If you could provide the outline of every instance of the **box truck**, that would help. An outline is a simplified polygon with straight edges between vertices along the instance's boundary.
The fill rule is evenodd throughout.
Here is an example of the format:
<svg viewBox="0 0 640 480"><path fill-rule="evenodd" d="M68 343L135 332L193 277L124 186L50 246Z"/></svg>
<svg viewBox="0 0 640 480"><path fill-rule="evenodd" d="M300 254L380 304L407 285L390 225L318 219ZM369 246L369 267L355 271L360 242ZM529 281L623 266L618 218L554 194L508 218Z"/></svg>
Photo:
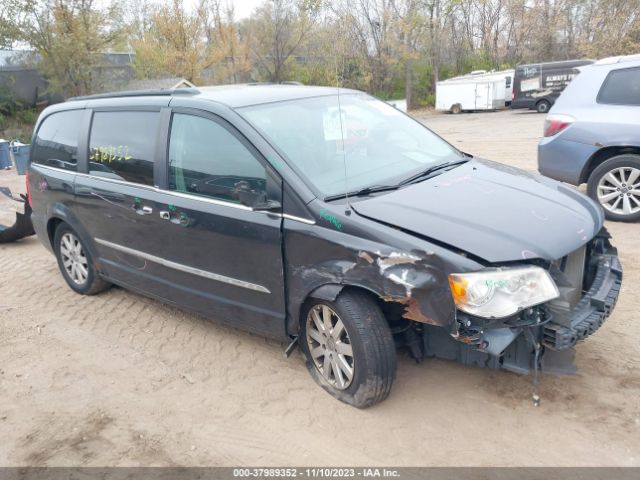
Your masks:
<svg viewBox="0 0 640 480"><path fill-rule="evenodd" d="M511 104L512 109L528 108L536 110L540 113L547 113L561 93L571 81L579 72L578 67L594 63L594 61L585 59L521 65L516 68L513 84L513 100Z"/></svg>

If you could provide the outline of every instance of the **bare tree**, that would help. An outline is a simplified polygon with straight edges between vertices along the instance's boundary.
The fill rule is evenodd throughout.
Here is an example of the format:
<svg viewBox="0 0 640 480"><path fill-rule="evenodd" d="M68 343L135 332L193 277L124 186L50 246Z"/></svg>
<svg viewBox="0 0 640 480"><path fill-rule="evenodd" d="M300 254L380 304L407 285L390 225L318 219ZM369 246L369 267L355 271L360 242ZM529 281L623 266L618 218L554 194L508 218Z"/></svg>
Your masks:
<svg viewBox="0 0 640 480"><path fill-rule="evenodd" d="M312 1L280 0L267 0L264 5L257 10L250 23L252 31L252 52L255 56L258 64L265 72L268 80L278 83L285 80L287 64L298 49L314 24L316 16L320 7L320 3Z"/></svg>

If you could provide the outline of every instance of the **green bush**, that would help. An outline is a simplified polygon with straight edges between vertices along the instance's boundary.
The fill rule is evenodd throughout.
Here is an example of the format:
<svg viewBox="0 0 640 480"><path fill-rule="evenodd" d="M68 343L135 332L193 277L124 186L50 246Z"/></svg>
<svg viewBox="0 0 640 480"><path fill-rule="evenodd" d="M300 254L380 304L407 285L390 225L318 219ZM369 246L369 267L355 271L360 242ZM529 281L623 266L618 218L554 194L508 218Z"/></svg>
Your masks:
<svg viewBox="0 0 640 480"><path fill-rule="evenodd" d="M38 112L34 109L22 109L24 110L19 110L15 112L15 118L19 123L33 125L37 120L38 116Z"/></svg>

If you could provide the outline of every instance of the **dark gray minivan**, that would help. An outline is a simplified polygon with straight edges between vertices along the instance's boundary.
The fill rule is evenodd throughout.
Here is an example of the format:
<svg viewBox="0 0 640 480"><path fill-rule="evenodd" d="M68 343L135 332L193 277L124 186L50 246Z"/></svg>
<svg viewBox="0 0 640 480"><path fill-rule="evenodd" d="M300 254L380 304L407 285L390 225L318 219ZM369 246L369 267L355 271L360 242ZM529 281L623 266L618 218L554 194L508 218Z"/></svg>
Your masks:
<svg viewBox="0 0 640 480"><path fill-rule="evenodd" d="M303 350L311 376L334 397L357 407L367 407L387 398L396 372L396 348L404 348L417 360L435 356L471 364L520 372L573 371L574 344L597 330L613 308L620 289L623 270L603 224L602 208L584 195L558 182L460 152L419 123L385 103L355 90L285 85L246 85L185 90L118 93L79 98L45 109L36 126L27 183L34 227L42 243L56 255L64 279L79 294L95 294L115 284L253 332L288 342L287 354L297 345Z"/></svg>

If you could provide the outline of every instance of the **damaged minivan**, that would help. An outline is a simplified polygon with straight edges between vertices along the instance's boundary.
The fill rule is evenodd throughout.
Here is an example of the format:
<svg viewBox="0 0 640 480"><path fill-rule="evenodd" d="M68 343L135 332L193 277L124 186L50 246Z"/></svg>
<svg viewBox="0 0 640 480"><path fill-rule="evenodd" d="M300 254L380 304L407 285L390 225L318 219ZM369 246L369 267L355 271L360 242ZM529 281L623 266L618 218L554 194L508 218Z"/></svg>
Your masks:
<svg viewBox="0 0 640 480"><path fill-rule="evenodd" d="M418 122L385 103L356 90L290 85L244 85L165 91L123 92L74 99L43 110L35 129L27 182L34 228L42 243L55 254L64 280L78 294L95 294L115 284L240 328L288 342L287 354L299 345L313 379L335 398L362 409L387 398L396 374L396 349L403 349L418 361L429 356L522 373L574 371L574 345L594 332L611 313L621 288L622 268L603 223L602 209L586 196L562 183L461 152Z"/></svg>

